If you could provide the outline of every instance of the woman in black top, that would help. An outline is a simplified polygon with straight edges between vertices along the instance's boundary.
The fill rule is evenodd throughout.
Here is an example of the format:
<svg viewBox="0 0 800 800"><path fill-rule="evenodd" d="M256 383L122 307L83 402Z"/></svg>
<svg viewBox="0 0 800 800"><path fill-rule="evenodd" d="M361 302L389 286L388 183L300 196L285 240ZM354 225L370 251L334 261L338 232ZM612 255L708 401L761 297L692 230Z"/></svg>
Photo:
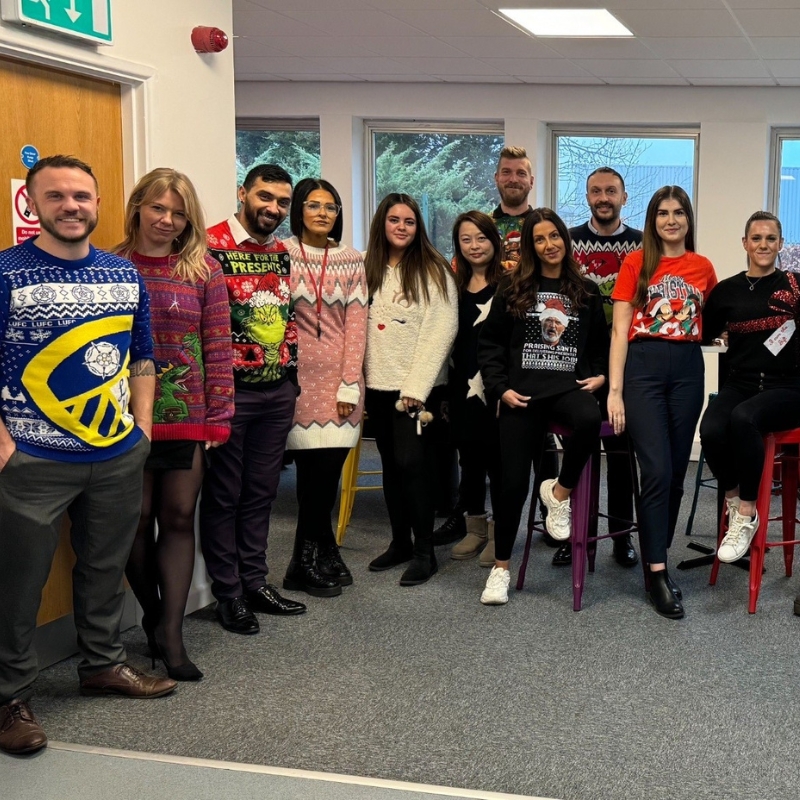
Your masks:
<svg viewBox="0 0 800 800"><path fill-rule="evenodd" d="M481 565L494 566L494 524L486 515L486 479L488 473L493 510L500 506L500 458L495 403L487 403L478 363L478 338L488 314L496 288L504 272L501 259L503 254L502 240L494 221L482 211L469 211L456 218L452 234L459 296L459 325L452 355L448 386L449 412L451 434L458 450L461 473L460 493L465 509L467 536L453 547L451 557L457 560L471 559L481 553Z"/></svg>
<svg viewBox="0 0 800 800"><path fill-rule="evenodd" d="M716 555L724 562L733 562L745 554L758 527L756 502L764 458L763 434L800 427L800 344L796 330L800 308L800 283L796 275L775 269L783 241L780 221L769 212L755 212L747 222L742 243L748 257L748 270L720 282L711 293L703 312L705 341L711 341L727 329L729 375L718 395L709 405L701 422L700 431L704 454L710 468L725 490L729 527Z"/></svg>
<svg viewBox="0 0 800 800"><path fill-rule="evenodd" d="M521 257L518 267L500 282L479 340L478 358L487 396L499 405L499 425L503 483L501 505L496 511L496 562L480 601L486 604L507 603L510 557L528 490L532 457L538 461L549 424L556 421L569 427L573 434L566 440L559 477L541 483L540 496L547 509L546 528L555 539L566 540L571 534L569 497L597 442L602 416L594 393L605 384L609 341L601 300L596 286L582 276L580 266L572 255L572 246L567 227L556 213L542 207L529 213L521 233Z"/></svg>

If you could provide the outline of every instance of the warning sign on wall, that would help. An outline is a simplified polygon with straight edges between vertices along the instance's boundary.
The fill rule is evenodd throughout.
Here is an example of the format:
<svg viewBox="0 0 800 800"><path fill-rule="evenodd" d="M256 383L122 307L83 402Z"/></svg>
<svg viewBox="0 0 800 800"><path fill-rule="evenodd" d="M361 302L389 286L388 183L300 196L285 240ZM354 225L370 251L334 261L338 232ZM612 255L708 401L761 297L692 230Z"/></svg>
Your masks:
<svg viewBox="0 0 800 800"><path fill-rule="evenodd" d="M11 179L12 213L12 229L15 243L18 244L41 233L38 217L28 208L27 196L24 179Z"/></svg>

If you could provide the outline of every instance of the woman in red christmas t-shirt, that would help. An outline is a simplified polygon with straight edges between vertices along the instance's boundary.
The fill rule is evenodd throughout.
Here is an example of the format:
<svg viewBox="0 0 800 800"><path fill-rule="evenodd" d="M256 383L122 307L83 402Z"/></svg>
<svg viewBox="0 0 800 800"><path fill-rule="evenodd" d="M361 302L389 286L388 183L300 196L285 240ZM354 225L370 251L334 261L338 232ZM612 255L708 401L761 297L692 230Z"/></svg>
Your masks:
<svg viewBox="0 0 800 800"><path fill-rule="evenodd" d="M624 260L612 297L614 304L610 362L609 418L617 435L627 428L640 466L642 487L638 518L643 557L650 569L648 598L660 615L676 619L684 617L680 591L666 570L667 552L674 535L694 434L703 404L704 368L701 350L702 322L700 314L705 297L718 282L711 261L694 252L694 220L690 199L680 186L665 186L655 193L647 208L642 250L632 253Z"/></svg>

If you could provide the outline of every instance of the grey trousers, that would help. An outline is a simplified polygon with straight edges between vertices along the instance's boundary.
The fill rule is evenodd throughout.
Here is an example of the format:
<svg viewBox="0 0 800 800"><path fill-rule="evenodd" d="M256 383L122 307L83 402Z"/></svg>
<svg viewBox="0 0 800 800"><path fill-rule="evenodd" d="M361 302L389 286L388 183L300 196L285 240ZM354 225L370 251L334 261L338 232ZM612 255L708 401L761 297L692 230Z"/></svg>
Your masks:
<svg viewBox="0 0 800 800"><path fill-rule="evenodd" d="M67 510L71 521L71 543L77 559L73 572L73 607L79 649L83 658L78 668L81 680L127 659L118 631L124 604L123 572L132 545L141 510L143 465L149 452L149 443L144 435L130 451L110 460L87 464L59 462L15 452L0 473L0 706L16 698L28 700L38 673L37 658L32 646L42 590L47 580L58 541L61 518Z"/></svg>

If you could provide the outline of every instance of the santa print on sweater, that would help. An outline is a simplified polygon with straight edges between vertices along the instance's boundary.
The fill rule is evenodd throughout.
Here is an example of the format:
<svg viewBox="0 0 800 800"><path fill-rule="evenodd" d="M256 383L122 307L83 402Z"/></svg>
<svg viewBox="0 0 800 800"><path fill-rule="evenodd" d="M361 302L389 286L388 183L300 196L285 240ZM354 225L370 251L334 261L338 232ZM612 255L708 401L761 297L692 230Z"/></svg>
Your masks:
<svg viewBox="0 0 800 800"><path fill-rule="evenodd" d="M237 245L225 220L207 231L210 254L220 263L226 281L231 309L234 378L237 386L261 386L282 381L287 377L295 378L297 359L297 333L291 296L289 255L282 243L276 239L263 246L247 240Z"/></svg>

